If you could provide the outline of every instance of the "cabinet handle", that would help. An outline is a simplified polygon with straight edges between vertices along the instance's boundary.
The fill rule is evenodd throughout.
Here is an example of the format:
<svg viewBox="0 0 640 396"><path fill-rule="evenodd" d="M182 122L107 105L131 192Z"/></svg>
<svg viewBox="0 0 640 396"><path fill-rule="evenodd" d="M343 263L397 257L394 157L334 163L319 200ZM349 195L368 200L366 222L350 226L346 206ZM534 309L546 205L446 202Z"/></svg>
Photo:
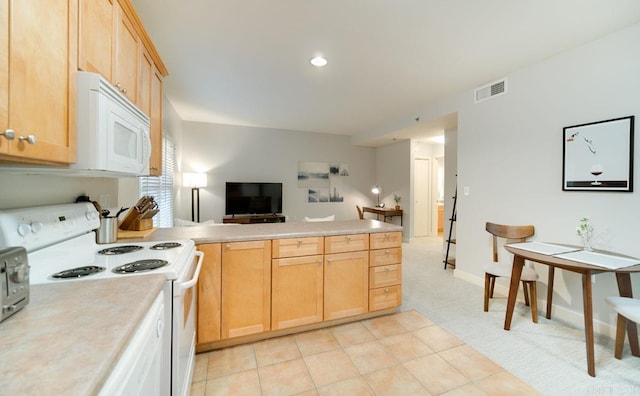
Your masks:
<svg viewBox="0 0 640 396"><path fill-rule="evenodd" d="M347 236L346 239L349 241L351 241L352 237L351 236Z"/></svg>
<svg viewBox="0 0 640 396"><path fill-rule="evenodd" d="M327 264L331 264L332 260L333 259L327 259Z"/></svg>
<svg viewBox="0 0 640 396"><path fill-rule="evenodd" d="M389 293L390 289L389 288L385 288L385 293Z"/></svg>
<svg viewBox="0 0 640 396"><path fill-rule="evenodd" d="M37 142L36 136L31 134L25 137L23 136L21 136L18 138L20 142L25 141L25 139L28 143L33 145L34 144Z"/></svg>
<svg viewBox="0 0 640 396"><path fill-rule="evenodd" d="M302 239L298 239L297 241L297 245L300 246L302 243Z"/></svg>
<svg viewBox="0 0 640 396"><path fill-rule="evenodd" d="M225 248L227 249L225 250L230 250L231 247L230 244L226 244Z"/></svg>
<svg viewBox="0 0 640 396"><path fill-rule="evenodd" d="M385 267L385 269L388 273L390 270L390 268L389 267Z"/></svg>
<svg viewBox="0 0 640 396"><path fill-rule="evenodd" d="M0 132L0 136L6 136L4 137L8 140L13 140L15 137L15 131L14 131L11 129L7 129L3 132Z"/></svg>
<svg viewBox="0 0 640 396"><path fill-rule="evenodd" d="M390 250L386 250L385 253L386 255L390 255L391 251L390 253Z"/></svg>
<svg viewBox="0 0 640 396"><path fill-rule="evenodd" d="M390 238L390 234L389 233L385 233L385 236L388 240Z"/></svg>

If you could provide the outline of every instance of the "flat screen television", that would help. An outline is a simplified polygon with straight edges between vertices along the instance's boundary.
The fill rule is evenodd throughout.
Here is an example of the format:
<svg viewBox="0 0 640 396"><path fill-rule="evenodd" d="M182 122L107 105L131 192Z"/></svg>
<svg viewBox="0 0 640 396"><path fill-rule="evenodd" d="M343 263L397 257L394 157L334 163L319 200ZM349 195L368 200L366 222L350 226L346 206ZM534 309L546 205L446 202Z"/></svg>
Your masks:
<svg viewBox="0 0 640 396"><path fill-rule="evenodd" d="M225 197L225 215L250 214L269 214L282 213L282 183L241 182L226 182Z"/></svg>

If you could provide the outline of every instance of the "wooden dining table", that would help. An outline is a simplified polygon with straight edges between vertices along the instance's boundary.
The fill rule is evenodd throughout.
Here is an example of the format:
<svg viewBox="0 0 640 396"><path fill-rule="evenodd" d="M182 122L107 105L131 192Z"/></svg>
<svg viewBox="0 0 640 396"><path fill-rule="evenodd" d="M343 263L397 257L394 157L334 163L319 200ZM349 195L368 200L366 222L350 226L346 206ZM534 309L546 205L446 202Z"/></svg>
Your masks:
<svg viewBox="0 0 640 396"><path fill-rule="evenodd" d="M593 265L564 258L562 254L557 255L545 254L516 247L518 245L522 247L527 244L506 244L505 249L514 255L504 327L505 331L510 329L513 314L522 271L525 261L528 260L549 266L547 305L546 317L550 320L553 289L554 272L556 268L580 274L582 278L583 307L588 374L595 378L593 317L592 300L592 288L591 275L603 273L615 273L619 295L623 297L633 297L632 290L631 273L640 271L640 264L616 269ZM635 323L627 320L627 332L632 355L640 357L640 350L638 339L637 327ZM609 256L631 259L633 258L610 252L594 250L594 252Z"/></svg>

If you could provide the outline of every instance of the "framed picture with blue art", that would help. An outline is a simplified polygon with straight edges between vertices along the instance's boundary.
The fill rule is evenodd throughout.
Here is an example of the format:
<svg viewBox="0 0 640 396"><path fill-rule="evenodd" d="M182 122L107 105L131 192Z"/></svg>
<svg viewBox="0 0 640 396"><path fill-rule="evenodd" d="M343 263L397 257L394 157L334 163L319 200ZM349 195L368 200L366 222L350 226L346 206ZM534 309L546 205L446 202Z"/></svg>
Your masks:
<svg viewBox="0 0 640 396"><path fill-rule="evenodd" d="M634 124L634 116L618 118L572 126L563 128L563 191L612 191L633 192Z"/></svg>

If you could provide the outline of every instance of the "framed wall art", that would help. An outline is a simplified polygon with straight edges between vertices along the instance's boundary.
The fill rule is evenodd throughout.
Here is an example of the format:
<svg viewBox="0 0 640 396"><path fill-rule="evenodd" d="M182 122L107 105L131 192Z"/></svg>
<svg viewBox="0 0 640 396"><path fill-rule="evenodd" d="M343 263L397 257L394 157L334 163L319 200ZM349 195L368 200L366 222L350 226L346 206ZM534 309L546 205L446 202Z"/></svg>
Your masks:
<svg viewBox="0 0 640 396"><path fill-rule="evenodd" d="M563 128L563 191L614 191L633 192L634 122L634 116L613 119L572 126Z"/></svg>

